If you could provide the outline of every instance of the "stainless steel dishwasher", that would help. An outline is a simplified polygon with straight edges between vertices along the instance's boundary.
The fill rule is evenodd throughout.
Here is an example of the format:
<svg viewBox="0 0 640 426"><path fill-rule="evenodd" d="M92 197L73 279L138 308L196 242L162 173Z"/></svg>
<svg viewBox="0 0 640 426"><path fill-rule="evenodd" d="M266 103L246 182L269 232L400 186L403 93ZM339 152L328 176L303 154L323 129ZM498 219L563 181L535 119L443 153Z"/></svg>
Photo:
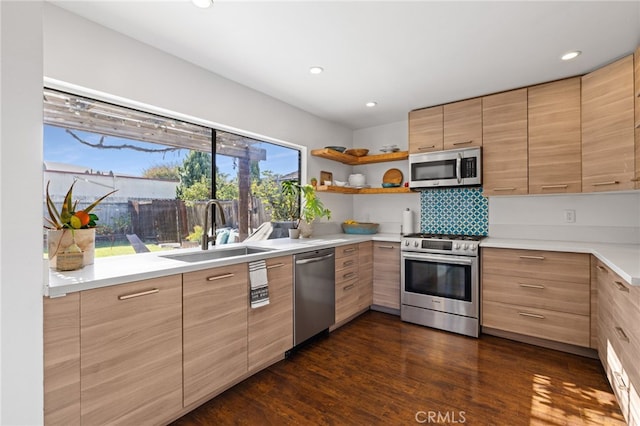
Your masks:
<svg viewBox="0 0 640 426"><path fill-rule="evenodd" d="M328 328L335 323L335 248L316 250L294 255L295 270L294 275L294 346L299 344Z"/></svg>

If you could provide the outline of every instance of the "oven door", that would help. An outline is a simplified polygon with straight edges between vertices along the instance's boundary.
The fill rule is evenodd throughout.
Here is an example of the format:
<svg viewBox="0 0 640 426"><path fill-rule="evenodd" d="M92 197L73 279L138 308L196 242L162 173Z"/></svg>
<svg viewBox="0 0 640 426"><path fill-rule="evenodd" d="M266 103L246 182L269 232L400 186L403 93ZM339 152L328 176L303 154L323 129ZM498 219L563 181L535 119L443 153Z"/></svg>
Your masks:
<svg viewBox="0 0 640 426"><path fill-rule="evenodd" d="M407 252L403 252L401 258L401 304L476 318L478 318L479 292L478 277L479 270L477 257L473 257Z"/></svg>

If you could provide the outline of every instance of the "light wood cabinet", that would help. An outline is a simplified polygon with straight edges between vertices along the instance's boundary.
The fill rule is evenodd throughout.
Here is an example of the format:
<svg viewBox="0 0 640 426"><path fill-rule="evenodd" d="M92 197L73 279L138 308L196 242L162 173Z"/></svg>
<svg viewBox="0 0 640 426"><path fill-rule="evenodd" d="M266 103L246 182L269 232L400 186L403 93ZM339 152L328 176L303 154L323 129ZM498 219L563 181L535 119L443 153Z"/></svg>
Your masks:
<svg viewBox="0 0 640 426"><path fill-rule="evenodd" d="M520 195L528 193L527 103L527 88L482 97L483 143L483 193L488 196L495 195Z"/></svg>
<svg viewBox="0 0 640 426"><path fill-rule="evenodd" d="M182 407L182 312L181 305L182 283L180 274L166 277L141 281L128 284L83 291L80 295L81 423L86 425L115 424L158 424L169 421Z"/></svg>
<svg viewBox="0 0 640 426"><path fill-rule="evenodd" d="M524 335L586 347L590 347L590 259L588 254L525 250L486 248L482 249L482 326Z"/></svg>
<svg viewBox="0 0 640 426"><path fill-rule="evenodd" d="M43 299L44 377L44 425L80 425L80 293L74 293L63 297Z"/></svg>
<svg viewBox="0 0 640 426"><path fill-rule="evenodd" d="M638 362L638 355L640 351L640 288L630 285L602 262L597 259L596 269L598 288L598 352L621 409L628 422L637 421L640 408L637 392L640 386L640 366Z"/></svg>
<svg viewBox="0 0 640 426"><path fill-rule="evenodd" d="M634 57L634 86L635 122L635 188L640 190L640 47L638 47L635 52ZM640 424L640 417L637 422Z"/></svg>
<svg viewBox="0 0 640 426"><path fill-rule="evenodd" d="M248 370L253 370L275 360L293 347L293 265L291 255L274 258L266 259L267 274L269 291L269 304L255 309L249 309L248 314Z"/></svg>
<svg viewBox="0 0 640 426"><path fill-rule="evenodd" d="M188 406L212 396L247 372L248 364L247 354L248 292L248 267L244 263L183 274L183 317L184 339L183 345L184 371L184 405Z"/></svg>
<svg viewBox="0 0 640 426"><path fill-rule="evenodd" d="M444 143L443 134L443 105L434 107L411 111L409 115L409 154L415 154L443 150Z"/></svg>
<svg viewBox="0 0 640 426"><path fill-rule="evenodd" d="M335 323L339 324L358 312L359 304L359 267L358 263L359 253L359 248L358 244L341 246L336 248L335 267Z"/></svg>
<svg viewBox="0 0 640 426"><path fill-rule="evenodd" d="M371 241L359 243L358 256L359 277L358 310L364 310L369 308L373 302L373 242Z"/></svg>
<svg viewBox="0 0 640 426"><path fill-rule="evenodd" d="M444 105L443 110L443 118L444 124L443 128L444 146L444 150L462 148L476 146L482 146L482 102L481 98L476 98Z"/></svg>
<svg viewBox="0 0 640 426"><path fill-rule="evenodd" d="M373 241L373 257L374 261L373 270L373 304L385 308L396 310L400 310L400 244L392 242Z"/></svg>
<svg viewBox="0 0 640 426"><path fill-rule="evenodd" d="M529 194L568 193L580 193L582 188L581 157L581 79L577 77L569 79L553 82L528 88L528 148Z"/></svg>
<svg viewBox="0 0 640 426"><path fill-rule="evenodd" d="M622 190L635 189L635 165L634 106L634 73L633 54L582 77L582 192Z"/></svg>

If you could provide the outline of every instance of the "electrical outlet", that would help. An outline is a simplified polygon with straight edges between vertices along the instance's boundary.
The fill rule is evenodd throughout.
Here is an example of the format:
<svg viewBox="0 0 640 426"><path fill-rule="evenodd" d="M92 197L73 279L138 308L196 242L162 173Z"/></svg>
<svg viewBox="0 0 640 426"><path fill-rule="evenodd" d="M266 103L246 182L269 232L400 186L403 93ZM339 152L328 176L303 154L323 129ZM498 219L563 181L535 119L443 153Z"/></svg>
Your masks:
<svg viewBox="0 0 640 426"><path fill-rule="evenodd" d="M564 219L566 223L575 223L576 217L576 215L575 210L571 209L566 209L568 210L564 210Z"/></svg>

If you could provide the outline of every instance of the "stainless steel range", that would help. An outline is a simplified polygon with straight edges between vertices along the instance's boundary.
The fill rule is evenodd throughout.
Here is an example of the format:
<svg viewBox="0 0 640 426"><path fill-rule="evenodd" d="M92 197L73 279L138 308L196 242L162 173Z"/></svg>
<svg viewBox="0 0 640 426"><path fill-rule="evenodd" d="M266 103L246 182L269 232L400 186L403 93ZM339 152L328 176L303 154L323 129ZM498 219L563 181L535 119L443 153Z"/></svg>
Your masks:
<svg viewBox="0 0 640 426"><path fill-rule="evenodd" d="M411 234L403 237L401 244L401 320L475 337L479 335L480 290L479 285L479 244L482 236L427 234Z"/></svg>

